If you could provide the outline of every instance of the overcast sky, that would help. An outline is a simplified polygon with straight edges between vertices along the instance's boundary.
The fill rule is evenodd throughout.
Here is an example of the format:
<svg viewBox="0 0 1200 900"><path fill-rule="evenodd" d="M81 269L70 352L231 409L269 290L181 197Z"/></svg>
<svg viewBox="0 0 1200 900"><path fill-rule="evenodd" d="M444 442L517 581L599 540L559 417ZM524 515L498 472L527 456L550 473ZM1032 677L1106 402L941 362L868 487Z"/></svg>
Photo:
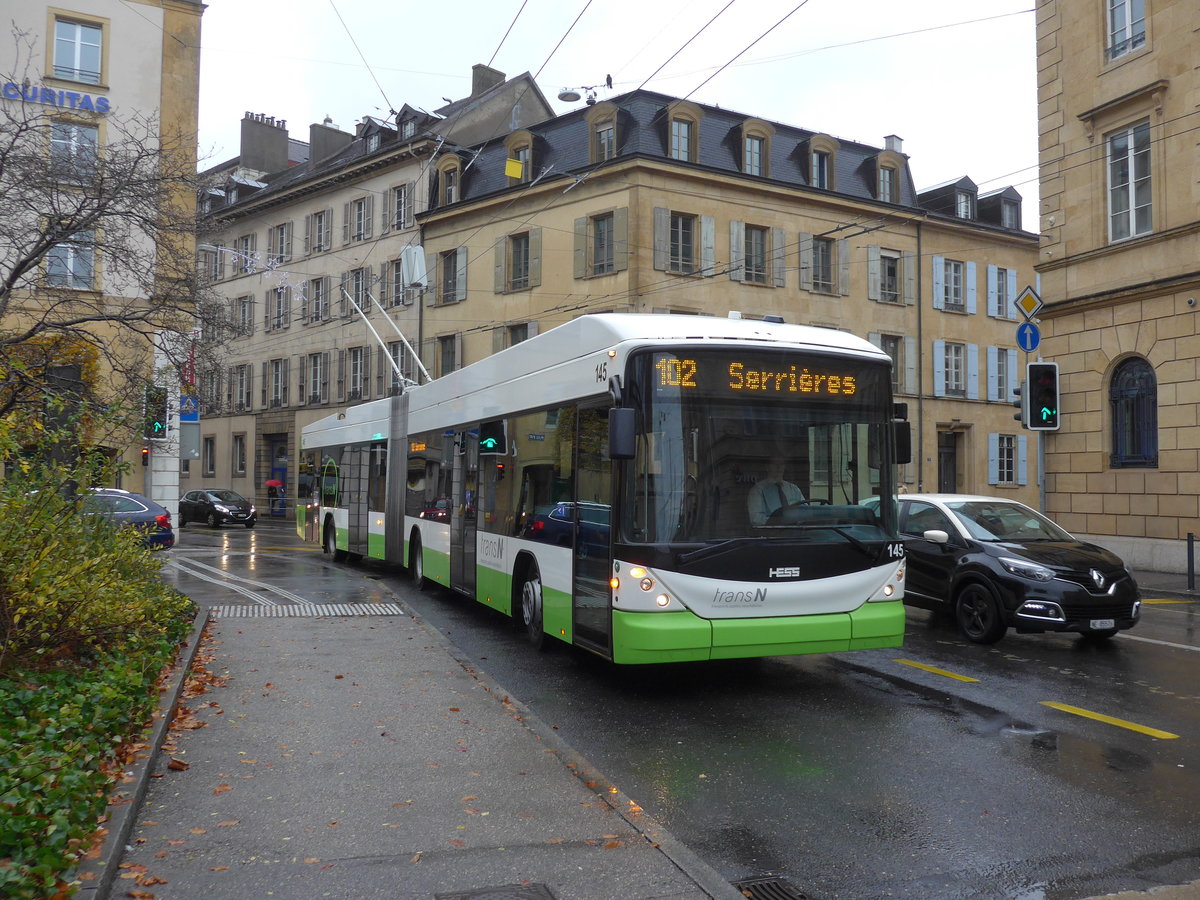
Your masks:
<svg viewBox="0 0 1200 900"><path fill-rule="evenodd" d="M286 120L292 137L307 140L308 126L329 116L345 131L366 115L382 116L406 103L429 110L469 94L471 66L484 62L512 76L529 71L558 113L581 105L557 101L560 89L594 86L599 100L641 87L880 147L886 134L900 135L918 190L968 174L984 192L1012 183L1024 198L1025 228L1037 230L1036 78L1033 0L912 0L536 0L459 0L453 3L383 3L378 0L209 0L202 24L200 143L202 168L238 155L239 122L247 110Z"/></svg>

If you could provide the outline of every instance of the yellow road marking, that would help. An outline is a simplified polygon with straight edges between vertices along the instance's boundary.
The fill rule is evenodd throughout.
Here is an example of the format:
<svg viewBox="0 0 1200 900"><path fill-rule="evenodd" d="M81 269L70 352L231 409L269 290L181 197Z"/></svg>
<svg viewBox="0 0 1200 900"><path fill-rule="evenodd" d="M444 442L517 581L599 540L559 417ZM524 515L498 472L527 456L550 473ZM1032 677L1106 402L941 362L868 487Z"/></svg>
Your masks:
<svg viewBox="0 0 1200 900"><path fill-rule="evenodd" d="M1154 598L1150 599L1143 599L1142 602L1145 605L1185 605L1194 603L1195 601L1187 599Z"/></svg>
<svg viewBox="0 0 1200 900"><path fill-rule="evenodd" d="M1141 725L1095 712L1053 701L1041 701L1040 704L1057 710L1098 721L1144 734L1161 739L1177 739L1178 735Z"/></svg>
<svg viewBox="0 0 1200 900"><path fill-rule="evenodd" d="M958 674L917 662L905 659L895 659L894 662L920 669L928 672L964 682L977 682L978 679Z"/></svg>

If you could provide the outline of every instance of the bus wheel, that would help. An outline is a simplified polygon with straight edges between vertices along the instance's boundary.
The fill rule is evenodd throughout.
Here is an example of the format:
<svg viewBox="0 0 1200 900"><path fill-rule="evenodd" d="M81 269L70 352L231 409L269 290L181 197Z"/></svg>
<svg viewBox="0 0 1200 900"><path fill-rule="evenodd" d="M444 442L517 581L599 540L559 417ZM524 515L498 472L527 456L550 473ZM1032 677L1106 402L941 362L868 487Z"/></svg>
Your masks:
<svg viewBox="0 0 1200 900"><path fill-rule="evenodd" d="M415 532L410 542L409 549L409 571L413 586L419 591L424 589L425 583L423 572L423 558L421 542L419 532Z"/></svg>
<svg viewBox="0 0 1200 900"><path fill-rule="evenodd" d="M534 649L541 650L545 648L545 634L543 624L543 608L542 585L536 565L531 564L525 576L521 591L521 606L522 622L529 642Z"/></svg>
<svg viewBox="0 0 1200 900"><path fill-rule="evenodd" d="M983 644L993 644L1002 638L1007 629L999 604L988 588L981 584L971 583L962 588L957 597L955 605L955 617L961 631L972 642Z"/></svg>
<svg viewBox="0 0 1200 900"><path fill-rule="evenodd" d="M330 555L334 562L344 562L346 555L346 551L341 550L336 547L336 533L332 522L328 522L324 528L323 546L324 552Z"/></svg>

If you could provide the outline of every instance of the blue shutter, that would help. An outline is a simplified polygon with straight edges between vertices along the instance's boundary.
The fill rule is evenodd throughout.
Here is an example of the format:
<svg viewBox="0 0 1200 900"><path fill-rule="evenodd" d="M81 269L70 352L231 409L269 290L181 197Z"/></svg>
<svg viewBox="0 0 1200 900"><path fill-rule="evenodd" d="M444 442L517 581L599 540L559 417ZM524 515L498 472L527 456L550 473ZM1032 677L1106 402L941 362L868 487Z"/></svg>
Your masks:
<svg viewBox="0 0 1200 900"><path fill-rule="evenodd" d="M933 342L934 354L934 395L938 397L946 396L945 385L945 340L936 340Z"/></svg>
<svg viewBox="0 0 1200 900"><path fill-rule="evenodd" d="M932 262L933 304L933 308L938 309L944 309L945 286L944 277L944 257L938 256L933 256Z"/></svg>
<svg viewBox="0 0 1200 900"><path fill-rule="evenodd" d="M1008 358L1007 372L1008 378L1007 391L1005 395L1002 399L1006 402L1010 402L1014 398L1019 382L1019 378L1017 368L1017 352L1014 348L1006 351Z"/></svg>
<svg viewBox="0 0 1200 900"><path fill-rule="evenodd" d="M1016 471L1017 483L1022 486L1026 485L1028 480L1026 472L1027 466L1027 435L1017 435L1017 452Z"/></svg>
<svg viewBox="0 0 1200 900"><path fill-rule="evenodd" d="M969 399L980 399L979 382L979 360L978 345L968 343L967 348L966 395Z"/></svg>
<svg viewBox="0 0 1200 900"><path fill-rule="evenodd" d="M1007 318L1014 319L1018 318L1018 311L1015 304L1018 295L1017 280L1017 271L1014 269L1007 269L1007 286L1008 308L1001 311L1001 315Z"/></svg>
<svg viewBox="0 0 1200 900"><path fill-rule="evenodd" d="M987 314L994 317L1005 315L1004 311L999 310L997 286L998 267L990 264L987 267Z"/></svg>
<svg viewBox="0 0 1200 900"><path fill-rule="evenodd" d="M965 263L966 295L966 310L968 314L975 314L977 310L976 271L976 265L973 261Z"/></svg>
<svg viewBox="0 0 1200 900"><path fill-rule="evenodd" d="M987 459L988 473L987 477L989 485L996 485L999 481L999 434L990 432L987 436Z"/></svg>
<svg viewBox="0 0 1200 900"><path fill-rule="evenodd" d="M1000 400L1000 393L1001 387L998 383L998 360L999 348L992 346L986 347L987 359L987 400L992 401Z"/></svg>

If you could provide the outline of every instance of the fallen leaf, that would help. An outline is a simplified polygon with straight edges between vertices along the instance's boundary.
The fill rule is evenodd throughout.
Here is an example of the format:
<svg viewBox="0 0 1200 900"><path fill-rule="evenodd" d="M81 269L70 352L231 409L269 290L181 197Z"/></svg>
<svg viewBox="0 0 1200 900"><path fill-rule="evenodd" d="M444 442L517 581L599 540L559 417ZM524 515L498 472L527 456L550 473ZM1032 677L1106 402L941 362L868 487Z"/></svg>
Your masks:
<svg viewBox="0 0 1200 900"><path fill-rule="evenodd" d="M304 863L308 864L312 864L320 862L320 858L309 857L304 859Z"/></svg>
<svg viewBox="0 0 1200 900"><path fill-rule="evenodd" d="M242 759L238 762L245 764L257 764L257 759Z"/></svg>
<svg viewBox="0 0 1200 900"><path fill-rule="evenodd" d="M193 828L189 830L189 833L198 835L207 833L207 829L199 828Z"/></svg>
<svg viewBox="0 0 1200 900"><path fill-rule="evenodd" d="M132 898L135 900L155 900L156 895L152 892L140 890L131 890L125 895Z"/></svg>
<svg viewBox="0 0 1200 900"><path fill-rule="evenodd" d="M603 849L616 849L622 846L621 841L610 841L603 845Z"/></svg>
<svg viewBox="0 0 1200 900"><path fill-rule="evenodd" d="M217 795L222 794L231 790L231 786L227 783L221 783L214 789L213 793Z"/></svg>
<svg viewBox="0 0 1200 900"><path fill-rule="evenodd" d="M214 867L210 867L210 871L227 871L229 866L216 866Z"/></svg>
<svg viewBox="0 0 1200 900"><path fill-rule="evenodd" d="M168 764L168 769L175 771L185 771L190 768L190 764L188 762L180 760L176 758L171 758Z"/></svg>
<svg viewBox="0 0 1200 900"><path fill-rule="evenodd" d="M217 823L217 827L231 827L240 824L240 820L228 820Z"/></svg>

